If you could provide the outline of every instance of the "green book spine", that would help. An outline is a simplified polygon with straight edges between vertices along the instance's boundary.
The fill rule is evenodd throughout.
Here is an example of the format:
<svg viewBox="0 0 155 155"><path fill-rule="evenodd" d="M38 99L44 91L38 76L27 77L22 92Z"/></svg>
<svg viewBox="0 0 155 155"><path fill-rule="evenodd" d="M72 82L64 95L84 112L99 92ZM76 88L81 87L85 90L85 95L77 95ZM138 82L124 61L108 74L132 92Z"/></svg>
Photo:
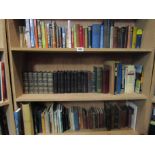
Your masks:
<svg viewBox="0 0 155 155"><path fill-rule="evenodd" d="M45 48L46 47L45 34L45 25L44 21L41 21L41 26L42 40L42 47Z"/></svg>

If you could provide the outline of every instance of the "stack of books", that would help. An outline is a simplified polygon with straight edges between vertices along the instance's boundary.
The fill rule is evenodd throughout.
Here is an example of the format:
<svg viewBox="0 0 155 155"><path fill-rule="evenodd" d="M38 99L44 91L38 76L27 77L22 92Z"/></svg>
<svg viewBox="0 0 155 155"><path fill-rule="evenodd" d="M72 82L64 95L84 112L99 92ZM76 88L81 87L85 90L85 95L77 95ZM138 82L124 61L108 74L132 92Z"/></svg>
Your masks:
<svg viewBox="0 0 155 155"><path fill-rule="evenodd" d="M108 130L126 128L130 128L135 129L136 125L137 117L137 111L138 109L136 104L130 102L126 103L118 104L113 102L111 103L106 103L102 105L104 106L98 107L94 107L90 106L89 108L85 108L77 106L65 107L64 105L57 103L39 104L35 104L35 103L31 105L30 103L26 104L22 104L22 108L24 121L24 126L25 134L41 134L39 133L46 134L53 134L62 133L68 130L77 131L85 129L99 129ZM32 113L30 113L31 109L32 107Z"/></svg>
<svg viewBox="0 0 155 155"><path fill-rule="evenodd" d="M81 93L94 92L105 93L109 93L109 80L110 68L105 66L101 67L94 66L93 71L94 72L88 71L63 71L43 72L24 72L23 75L24 93Z"/></svg>
<svg viewBox="0 0 155 155"><path fill-rule="evenodd" d="M140 93L142 92L143 80L143 66L139 64L134 65L128 64L122 64L121 62L117 61L107 61L101 66L93 66L91 70L92 71L84 71L86 70L80 71L71 71L65 70L61 71L61 70L50 72L24 72L23 75L23 83L24 93L30 94L34 94L63 93L109 93L113 94L130 93Z"/></svg>
<svg viewBox="0 0 155 155"><path fill-rule="evenodd" d="M57 25L56 21L54 20L48 20L30 19L26 19L25 22L25 26L19 26L20 46L23 47L25 46L29 48L74 48L78 47L91 48L140 48L141 44L143 30L134 26L129 25L127 26L123 26L121 27L115 26L115 21L113 20L105 20L100 24L93 24L87 27L85 27L79 24L72 24L70 20L67 21L68 25L61 26Z"/></svg>

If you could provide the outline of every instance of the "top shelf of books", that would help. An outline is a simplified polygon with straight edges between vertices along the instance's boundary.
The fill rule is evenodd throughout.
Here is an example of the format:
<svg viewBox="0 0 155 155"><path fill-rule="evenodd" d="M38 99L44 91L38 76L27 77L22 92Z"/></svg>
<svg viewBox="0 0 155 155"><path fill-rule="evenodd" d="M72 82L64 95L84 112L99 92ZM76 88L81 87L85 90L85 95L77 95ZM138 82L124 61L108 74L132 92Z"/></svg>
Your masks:
<svg viewBox="0 0 155 155"><path fill-rule="evenodd" d="M99 19L83 20L77 19L79 20L61 20L53 19L49 20L45 19L27 19L23 20L7 20L7 26L9 41L11 48L14 47L28 48L36 50L36 48L40 49L44 48L44 50L48 48L56 50L56 48L62 48L64 51L69 49L74 50L74 48L81 47L86 49L86 51L90 51L91 47L93 52L97 47L98 51L100 47L103 52L104 47L106 52L106 50L111 51L110 49L114 48L114 52L121 49L124 49L120 51L127 51L130 49L135 51L135 48L144 48L143 43L146 39L145 38L145 34L144 27L138 24L140 20L113 20L107 19L103 20ZM143 34L144 31L144 36Z"/></svg>

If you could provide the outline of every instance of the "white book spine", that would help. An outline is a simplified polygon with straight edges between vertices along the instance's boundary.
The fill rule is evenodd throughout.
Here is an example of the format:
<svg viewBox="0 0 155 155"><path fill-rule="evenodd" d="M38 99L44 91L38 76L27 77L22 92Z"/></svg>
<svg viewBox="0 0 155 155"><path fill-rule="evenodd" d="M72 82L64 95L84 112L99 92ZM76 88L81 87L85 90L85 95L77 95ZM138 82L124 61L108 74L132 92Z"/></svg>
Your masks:
<svg viewBox="0 0 155 155"><path fill-rule="evenodd" d="M113 28L115 27L111 26L110 31L110 48L113 48Z"/></svg>
<svg viewBox="0 0 155 155"><path fill-rule="evenodd" d="M68 44L67 44L69 49L70 47L71 49L71 23L69 19L68 22L68 35L67 33L68 40Z"/></svg>
<svg viewBox="0 0 155 155"><path fill-rule="evenodd" d="M26 43L28 48L31 48L30 35L30 21L29 23L30 20L29 19L25 19L25 25L26 23L25 31L25 35Z"/></svg>

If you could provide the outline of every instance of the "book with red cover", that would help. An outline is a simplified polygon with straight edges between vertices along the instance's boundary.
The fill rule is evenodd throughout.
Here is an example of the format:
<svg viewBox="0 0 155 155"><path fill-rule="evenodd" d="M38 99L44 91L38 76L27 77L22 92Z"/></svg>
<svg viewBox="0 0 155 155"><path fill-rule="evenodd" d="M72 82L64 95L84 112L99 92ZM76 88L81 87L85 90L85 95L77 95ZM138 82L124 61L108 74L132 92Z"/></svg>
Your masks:
<svg viewBox="0 0 155 155"><path fill-rule="evenodd" d="M109 87L110 81L109 83L110 73L110 66L104 65L103 70L103 80L102 89L103 93L109 93Z"/></svg>
<svg viewBox="0 0 155 155"><path fill-rule="evenodd" d="M79 29L79 47L83 47L83 26L80 26Z"/></svg>
<svg viewBox="0 0 155 155"><path fill-rule="evenodd" d="M38 42L38 34L37 25L37 21L38 20L34 19L34 29L35 41L35 45L37 49L39 47Z"/></svg>

